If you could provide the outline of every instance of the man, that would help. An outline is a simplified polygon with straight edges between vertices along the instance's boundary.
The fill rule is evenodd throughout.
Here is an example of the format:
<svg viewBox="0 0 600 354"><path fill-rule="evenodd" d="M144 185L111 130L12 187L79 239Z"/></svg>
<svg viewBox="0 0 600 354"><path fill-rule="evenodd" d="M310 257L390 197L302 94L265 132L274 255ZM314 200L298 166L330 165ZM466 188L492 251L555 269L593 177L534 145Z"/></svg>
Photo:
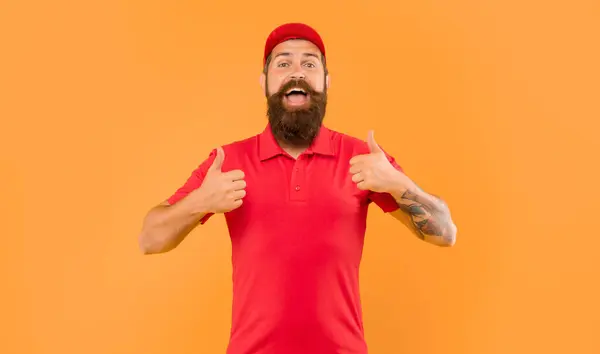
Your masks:
<svg viewBox="0 0 600 354"><path fill-rule="evenodd" d="M322 123L325 114L329 81L324 44L318 33L306 24L290 23L276 28L267 38L264 54L264 70L261 81L268 103L268 123L263 133L214 149L189 178L169 199L152 209L145 218L139 241L144 254L164 253L174 248L199 224L204 224L213 214L224 214L232 241L233 287L233 313L228 354L366 354L358 281L368 206L374 203L406 225L421 239L439 246L452 246L455 242L456 229L445 202L423 191L404 174L395 160L378 146L371 131L366 142L326 128Z"/></svg>

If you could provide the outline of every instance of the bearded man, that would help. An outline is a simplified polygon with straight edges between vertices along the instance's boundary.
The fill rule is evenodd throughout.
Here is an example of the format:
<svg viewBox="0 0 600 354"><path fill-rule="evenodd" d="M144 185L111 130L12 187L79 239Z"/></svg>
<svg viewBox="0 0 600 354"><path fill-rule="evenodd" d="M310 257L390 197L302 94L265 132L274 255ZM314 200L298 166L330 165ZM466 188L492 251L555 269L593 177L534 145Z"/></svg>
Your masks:
<svg viewBox="0 0 600 354"><path fill-rule="evenodd" d="M362 254L368 207L372 203L396 218L422 240L438 246L453 246L456 239L456 229L447 206L440 198L426 193L404 174L398 163L379 146L370 131L366 142L323 126L329 85L325 46L319 34L310 25L290 23L277 27L267 38L263 57L264 69L260 80L267 99L268 124L260 134L215 148L177 191L169 198L149 211L145 218L139 239L140 247L145 254L165 253L178 246L189 232L216 214L224 214L232 244L233 286L232 322L227 354L367 354L359 289L359 268Z"/></svg>

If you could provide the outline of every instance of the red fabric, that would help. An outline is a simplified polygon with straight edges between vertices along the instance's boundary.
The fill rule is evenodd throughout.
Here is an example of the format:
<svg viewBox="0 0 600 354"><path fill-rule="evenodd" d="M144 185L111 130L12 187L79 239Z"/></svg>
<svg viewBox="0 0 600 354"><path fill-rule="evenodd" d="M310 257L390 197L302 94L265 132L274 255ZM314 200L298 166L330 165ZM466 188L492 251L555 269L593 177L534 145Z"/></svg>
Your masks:
<svg viewBox="0 0 600 354"><path fill-rule="evenodd" d="M318 47L324 57L325 55L325 47L321 37L313 28L305 24L299 23L289 23L280 26L273 30L268 37L265 44L263 61L263 65L265 64L267 58L275 46L285 41L292 39L302 39L310 41Z"/></svg>
<svg viewBox="0 0 600 354"><path fill-rule="evenodd" d="M359 270L362 254L368 207L372 201L386 212L399 209L392 195L359 190L351 179L349 160L353 155L369 153L365 142L323 127L312 147L296 160L290 157L277 145L268 125L262 134L224 146L225 158L222 170L242 169L245 174L247 194L241 207L224 215L230 234L232 249L233 289L232 320L228 354L351 354L367 354L367 346L364 339L359 283ZM216 154L213 150L210 155L192 174L188 180L168 201L175 203L200 185ZM389 160L400 170L394 159L388 155Z"/></svg>

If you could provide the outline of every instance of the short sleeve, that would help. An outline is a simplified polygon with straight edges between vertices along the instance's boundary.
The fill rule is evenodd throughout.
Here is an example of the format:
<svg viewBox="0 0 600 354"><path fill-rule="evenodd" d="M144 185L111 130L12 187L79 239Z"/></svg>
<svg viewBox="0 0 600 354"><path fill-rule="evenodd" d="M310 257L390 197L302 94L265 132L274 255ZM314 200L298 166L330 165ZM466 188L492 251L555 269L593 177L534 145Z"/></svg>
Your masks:
<svg viewBox="0 0 600 354"><path fill-rule="evenodd" d="M169 197L167 201L171 205L175 204L185 197L190 193L201 186L209 167L211 166L213 162L216 157L216 149L213 149L207 158L193 171L186 181L180 188L176 190L174 194ZM210 213L204 216L199 223L203 224L214 214Z"/></svg>
<svg viewBox="0 0 600 354"><path fill-rule="evenodd" d="M388 193L370 192L368 198L378 206L386 213L395 211L399 208L398 204L395 199L392 195ZM394 157L390 155L384 150L384 152L390 163L398 170L403 173L405 172L402 168L397 162Z"/></svg>

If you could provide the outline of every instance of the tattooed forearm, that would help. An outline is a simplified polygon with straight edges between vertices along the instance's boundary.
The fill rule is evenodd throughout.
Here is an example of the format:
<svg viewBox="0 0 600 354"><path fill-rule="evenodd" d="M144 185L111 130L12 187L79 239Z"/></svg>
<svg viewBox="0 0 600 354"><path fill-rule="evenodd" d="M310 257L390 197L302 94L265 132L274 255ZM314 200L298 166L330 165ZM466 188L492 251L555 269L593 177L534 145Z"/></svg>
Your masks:
<svg viewBox="0 0 600 354"><path fill-rule="evenodd" d="M401 210L409 214L419 237L423 239L430 237L442 238L441 242L448 243L453 243L454 235L451 229L452 224L447 206L442 200L434 196L427 195L421 190L412 191L406 190L398 200L398 204Z"/></svg>
<svg viewBox="0 0 600 354"><path fill-rule="evenodd" d="M418 234L421 238L425 238L426 235L439 236L443 236L443 231L438 222L433 217L432 212L424 205L413 200L407 199L401 199L399 202L400 209L409 214L414 225L419 232Z"/></svg>

